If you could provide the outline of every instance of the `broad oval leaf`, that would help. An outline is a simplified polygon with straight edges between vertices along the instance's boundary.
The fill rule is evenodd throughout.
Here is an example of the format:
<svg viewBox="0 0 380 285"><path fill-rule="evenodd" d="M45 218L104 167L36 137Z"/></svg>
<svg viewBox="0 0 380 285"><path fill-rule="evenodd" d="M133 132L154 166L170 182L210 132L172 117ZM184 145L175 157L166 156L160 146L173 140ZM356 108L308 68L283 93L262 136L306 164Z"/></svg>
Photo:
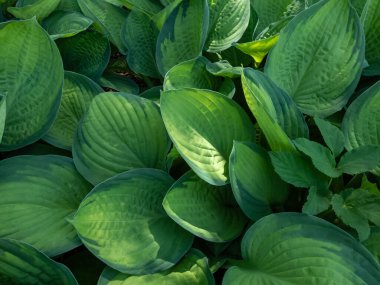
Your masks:
<svg viewBox="0 0 380 285"><path fill-rule="evenodd" d="M0 161L0 216L0 237L21 240L35 247L50 256L58 255L79 246L80 242L74 228L65 219L73 214L81 201L91 188L90 184L83 179L75 169L72 159L67 157L52 155L34 156L28 155L26 156L18 156Z"/></svg>
<svg viewBox="0 0 380 285"><path fill-rule="evenodd" d="M109 92L99 94L93 99L88 111L83 118L79 126L74 140L73 149L73 156L76 167L83 176L94 185L119 173L135 168L152 168L165 169L165 158L170 146L170 141L166 132L160 113L159 109L155 103L147 99L125 93L115 93Z"/></svg>
<svg viewBox="0 0 380 285"><path fill-rule="evenodd" d="M35 19L21 21L11 21L0 24L0 63L8 68L0 68L0 94L6 96L6 119L3 137L0 147L0 151L14 150L35 142L45 134L53 123L60 103L63 81L63 70L62 61L58 49L47 33L41 28Z"/></svg>
<svg viewBox="0 0 380 285"><path fill-rule="evenodd" d="M8 12L17 18L23 19L27 19L31 18L35 16L38 20L42 20L51 14L59 5L61 0L38 0L34 1L23 1L27 3L22 3L22 1L17 1L19 2L17 6L8 8Z"/></svg>
<svg viewBox="0 0 380 285"><path fill-rule="evenodd" d="M56 119L46 135L42 138L47 142L57 147L69 150L71 150L73 142L73 138L78 124L80 120L87 110L92 100L95 96L103 91L100 86L86 76L77 73L65 71L63 95Z"/></svg>
<svg viewBox="0 0 380 285"><path fill-rule="evenodd" d="M349 234L332 224L316 217L297 213L281 213L267 216L258 221L248 230L243 239L241 248L244 261L241 266L232 266L226 273L223 279L223 285L242 284L253 284L257 285L272 284L280 285L299 284L319 285L323 284L376 285L380 279L380 267L368 250Z"/></svg>
<svg viewBox="0 0 380 285"><path fill-rule="evenodd" d="M139 87L137 83L132 79L124 75L119 74L115 73L106 73L100 78L99 83L102 87L110 88L114 90L131 94L135 94L135 95L139 94Z"/></svg>
<svg viewBox="0 0 380 285"><path fill-rule="evenodd" d="M281 32L279 40L276 45L271 51L265 66L265 73L273 80L275 84L289 94L294 100L301 111L309 115L324 117L332 114L341 109L345 105L355 89L360 77L363 65L365 44L363 31L357 14L350 4L350 0L323 0L297 15Z"/></svg>
<svg viewBox="0 0 380 285"><path fill-rule="evenodd" d="M156 169L135 169L118 175L96 186L82 202L72 221L85 246L100 259L112 268L128 274L149 274L167 269L175 265L190 248L194 237L184 230L167 216L162 206L162 201L167 191L174 181L167 173Z"/></svg>
<svg viewBox="0 0 380 285"><path fill-rule="evenodd" d="M237 103L223 95L214 91L185 88L187 89L164 91L161 97L161 111L166 128L174 144L178 151L197 175L209 183L215 185L223 185L227 183L228 179L228 158L232 149L233 144L233 140L250 141L254 141L255 137L255 130L249 118Z"/></svg>
<svg viewBox="0 0 380 285"><path fill-rule="evenodd" d="M67 267L54 261L28 244L18 241L10 239L0 239L0 265L0 284L30 284L49 285L53 284L68 285L78 285L78 284L73 275Z"/></svg>

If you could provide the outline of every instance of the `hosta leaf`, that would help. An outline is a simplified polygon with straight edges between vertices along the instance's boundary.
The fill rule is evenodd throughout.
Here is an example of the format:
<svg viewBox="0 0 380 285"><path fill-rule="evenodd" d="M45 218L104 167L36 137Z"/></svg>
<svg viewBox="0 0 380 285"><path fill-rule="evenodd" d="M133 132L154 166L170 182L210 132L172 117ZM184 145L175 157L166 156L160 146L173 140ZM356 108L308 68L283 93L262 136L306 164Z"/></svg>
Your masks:
<svg viewBox="0 0 380 285"><path fill-rule="evenodd" d="M232 149L233 144L233 140L248 141L254 141L255 135L255 130L248 117L237 103L219 93L207 90L189 89L181 89L179 90L172 90L163 92L161 99L161 111L166 128L174 144L178 151L197 175L209 183L215 185L223 185L227 183L228 179L228 158Z"/></svg>
<svg viewBox="0 0 380 285"><path fill-rule="evenodd" d="M343 222L353 228L358 232L360 240L366 240L370 234L370 230L369 221L380 227L380 196L361 189L349 189L334 195L331 202L334 210L338 217L342 219Z"/></svg>
<svg viewBox="0 0 380 285"><path fill-rule="evenodd" d="M1 144L3 134L4 132L6 117L6 97L2 95L0 95L0 142Z"/></svg>
<svg viewBox="0 0 380 285"><path fill-rule="evenodd" d="M75 169L72 159L67 157L52 155L42 156L18 156L3 160L0 163L0 214L0 237L21 240L52 256L65 252L81 244L74 229L65 219L76 210L80 202L91 189L91 185L84 180Z"/></svg>
<svg viewBox="0 0 380 285"><path fill-rule="evenodd" d="M351 3L353 7L354 7L357 12L359 16L361 15L367 1L368 0L351 0Z"/></svg>
<svg viewBox="0 0 380 285"><path fill-rule="evenodd" d="M146 168L144 167L165 169L165 158L169 148L170 142L160 115L159 108L152 101L133 95L125 93L109 93L98 94L93 100L88 111L81 121L74 139L73 150L73 155L75 164L81 174L91 183L96 184L119 173L135 168Z"/></svg>
<svg viewBox="0 0 380 285"><path fill-rule="evenodd" d="M167 269L176 264L189 249L193 239L192 235L184 230L168 217L162 207L162 201L167 191L174 181L168 174L160 170L152 169L136 169L118 175L96 186L82 202L72 221L80 237L87 248L100 259L111 267L122 272L132 274L149 274Z"/></svg>
<svg viewBox="0 0 380 285"><path fill-rule="evenodd" d="M345 142L343 133L340 129L329 122L325 120L315 117L314 120L319 129L326 144L332 152L334 156L335 157L336 157L343 151Z"/></svg>
<svg viewBox="0 0 380 285"><path fill-rule="evenodd" d="M244 261L241 266L233 266L227 270L223 280L223 285L241 284L270 285L300 285L307 284L311 285L332 284L363 285L376 285L380 277L380 267L365 247L344 231L334 225L316 217L297 213L281 213L273 214L263 218L252 226L245 235L242 242L242 253Z"/></svg>
<svg viewBox="0 0 380 285"><path fill-rule="evenodd" d="M88 108L92 100L95 96L103 91L100 86L90 79L83 75L77 73L66 71L65 73L63 95L56 119L46 135L42 138L47 142L57 147L69 150L71 150L75 131L80 120Z"/></svg>
<svg viewBox="0 0 380 285"><path fill-rule="evenodd" d="M269 156L265 150L258 145L247 142L235 142L230 157L230 176L233 193L240 207L249 218L255 221L271 213L271 205L281 204L286 200L288 187L274 171Z"/></svg>
<svg viewBox="0 0 380 285"><path fill-rule="evenodd" d="M155 14L159 12L163 7L159 2L160 1L152 0L118 0L125 5L127 8L132 9L137 9L145 13L150 16Z"/></svg>
<svg viewBox="0 0 380 285"><path fill-rule="evenodd" d="M78 4L77 0L60 0L59 6L58 6L57 10L67 11L74 12L81 12L80 8Z"/></svg>
<svg viewBox="0 0 380 285"><path fill-rule="evenodd" d="M329 209L331 203L332 193L326 188L319 188L314 186L309 189L308 197L307 195L307 200L303 206L302 211L302 212L307 214L314 215L320 214L320 213Z"/></svg>
<svg viewBox="0 0 380 285"><path fill-rule="evenodd" d="M302 111L309 115L316 115L322 117L330 115L341 109L345 105L355 89L361 74L364 57L364 35L356 12L348 0L324 0L297 15L282 31L278 43L271 51L265 66L265 72L277 85L291 96Z"/></svg>
<svg viewBox="0 0 380 285"><path fill-rule="evenodd" d="M155 53L158 31L149 17L145 14L137 10L133 10L129 15L125 24L125 31L123 31L122 37L128 49L127 61L129 66L134 72L152 77L159 77L159 75L156 64Z"/></svg>
<svg viewBox="0 0 380 285"><path fill-rule="evenodd" d="M10 239L0 239L0 284L30 284L49 285L53 284L68 285L78 285L78 284L73 275L67 267L50 259L45 255L26 243Z"/></svg>
<svg viewBox="0 0 380 285"><path fill-rule="evenodd" d="M72 37L63 39L58 39L57 42L64 64L65 70L73 71L87 76L94 79L100 78L108 63L110 58L111 52L109 41L98 32L92 30L88 30Z"/></svg>
<svg viewBox="0 0 380 285"><path fill-rule="evenodd" d="M102 0L78 0L78 3L84 15L91 19L96 23L97 27L105 36L109 38L112 43L116 46L121 53L126 54L126 48L121 39L121 30L124 23L128 15L128 11L121 8L113 5Z"/></svg>
<svg viewBox="0 0 380 285"><path fill-rule="evenodd" d="M114 90L131 94L135 94L135 95L139 94L139 87L137 83L133 80L125 75L121 75L113 73L106 73L100 78L99 83L100 83L102 87L110 88Z"/></svg>
<svg viewBox="0 0 380 285"><path fill-rule="evenodd" d="M58 6L60 2L60 0L38 0L30 2L29 4L26 0L25 2L27 2L22 5L18 5L15 7L9 7L7 11L17 18L23 19L27 19L31 18L35 16L38 20L41 20L45 18L51 14Z"/></svg>
<svg viewBox="0 0 380 285"><path fill-rule="evenodd" d="M220 60L222 61L215 62L211 62L207 63L206 68L208 72L216 76L220 76L229 78L233 78L240 77L242 72L243 72L243 68L241 67L233 67L229 62L225 60Z"/></svg>
<svg viewBox="0 0 380 285"><path fill-rule="evenodd" d="M247 222L246 218L234 200L232 192L226 187L219 187L211 185L199 178L194 172L190 171L183 176L176 182L172 186L166 195L163 202L163 206L167 214L176 222L186 230L203 239L213 242L227 242L239 236Z"/></svg>
<svg viewBox="0 0 380 285"><path fill-rule="evenodd" d="M368 171L374 170L375 168L380 167L380 146L370 145L365 145L351 150L344 154L340 160L338 165L338 169L339 169L345 173L351 174L355 174L362 173Z"/></svg>
<svg viewBox="0 0 380 285"><path fill-rule="evenodd" d="M370 236L367 240L363 242L364 246L372 253L380 265L380 242L379 244L380 236L380 227L372 227Z"/></svg>
<svg viewBox="0 0 380 285"><path fill-rule="evenodd" d="M165 22L158 36L156 48L156 59L159 72L164 76L169 69L179 63L200 56L206 39L208 29L209 13L207 2L206 0L183 0L173 11Z"/></svg>
<svg viewBox="0 0 380 285"><path fill-rule="evenodd" d="M53 39L69 37L73 36L79 33L88 29L92 25L93 21L90 19L77 12L56 11L52 14L46 19L44 20L43 25L44 27Z"/></svg>
<svg viewBox="0 0 380 285"><path fill-rule="evenodd" d="M201 252L195 249L191 249L178 264L167 270L157 273L148 275L136 276L132 276L118 272L108 267L104 270L97 285L133 285L137 284L142 285L155 285L159 284L176 285L214 285L215 283L214 279L210 271L207 257Z"/></svg>
<svg viewBox="0 0 380 285"><path fill-rule="evenodd" d="M160 30L161 30L165 22L170 15L173 11L182 1L183 0L174 0L163 9L156 14L152 17L151 18L154 22L159 31Z"/></svg>
<svg viewBox="0 0 380 285"><path fill-rule="evenodd" d="M58 109L62 92L63 76L63 65L57 47L47 34L39 25L35 19L21 21L11 21L0 24L0 63L5 68L0 68L0 95L6 96L6 122L0 151L11 150L19 148L35 142L45 134L53 122Z"/></svg>
<svg viewBox="0 0 380 285"><path fill-rule="evenodd" d="M237 42L243 35L249 23L250 15L250 0L208 0L208 4L210 13L209 31L205 47L208 52L218 52L226 49L230 47L232 43Z"/></svg>
<svg viewBox="0 0 380 285"><path fill-rule="evenodd" d="M160 100L161 92L163 88L162 86L155 86L151 88L146 90L140 94L139 95L140 97L148 99L154 102L159 106L160 104Z"/></svg>
<svg viewBox="0 0 380 285"><path fill-rule="evenodd" d="M289 16L271 24L268 26L257 35L255 39L257 41L272 38L274 39L268 42L273 44L273 45L278 42L278 38L277 36L280 32L293 18L293 16ZM275 42L272 41L275 40Z"/></svg>

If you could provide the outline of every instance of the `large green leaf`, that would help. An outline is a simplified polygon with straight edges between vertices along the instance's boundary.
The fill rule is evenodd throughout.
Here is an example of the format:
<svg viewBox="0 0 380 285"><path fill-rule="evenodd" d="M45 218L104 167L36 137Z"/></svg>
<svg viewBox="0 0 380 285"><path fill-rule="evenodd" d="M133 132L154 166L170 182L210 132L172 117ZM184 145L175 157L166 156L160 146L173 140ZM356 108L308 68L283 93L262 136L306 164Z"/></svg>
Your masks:
<svg viewBox="0 0 380 285"><path fill-rule="evenodd" d="M200 56L207 36L209 17L209 11L207 3L207 0L183 0L173 11L165 22L158 36L156 50L156 59L159 72L164 76L169 69L179 63Z"/></svg>
<svg viewBox="0 0 380 285"><path fill-rule="evenodd" d="M241 67L234 67L226 60L222 60L220 61L207 63L206 68L208 72L216 76L218 76L230 78L235 78L240 77L242 72L243 72L243 68Z"/></svg>
<svg viewBox="0 0 380 285"><path fill-rule="evenodd" d="M269 215L257 222L248 230L243 239L241 248L244 261L241 265L233 266L227 271L223 279L223 285L239 284L244 285L252 284L259 285L319 285L323 284L376 285L380 279L380 267L368 250L351 236L334 225L316 217L297 213L282 213Z"/></svg>
<svg viewBox="0 0 380 285"><path fill-rule="evenodd" d="M68 285L78 285L78 284L73 275L67 267L62 264L55 262L31 246L22 242L10 239L0 239L0 283L5 285L18 284L28 284L49 285L53 284Z"/></svg>
<svg viewBox="0 0 380 285"><path fill-rule="evenodd" d="M369 238L363 243L370 252L374 255L380 265L380 242L379 244L380 236L380 227L372 227L371 230L371 234Z"/></svg>
<svg viewBox="0 0 380 285"><path fill-rule="evenodd" d="M73 149L73 155L75 164L81 174L91 183L96 184L119 173L135 168L154 168L165 169L165 160L170 144L164 125L162 121L159 109L154 102L137 96L125 93L114 93L110 92L97 95L93 100L88 111L83 118L79 126L74 140Z"/></svg>
<svg viewBox="0 0 380 285"><path fill-rule="evenodd" d="M191 249L178 264L167 270L157 273L148 275L136 276L132 276L121 273L108 267L103 272L97 285L155 285L159 284L172 285L214 285L215 283L214 279L210 270L207 258L203 253L195 249Z"/></svg>
<svg viewBox="0 0 380 285"><path fill-rule="evenodd" d="M48 16L57 8L60 3L60 0L35 0L37 1L32 1L32 3L28 3L29 1L23 1L27 3L24 3L20 5L19 3L16 7L10 7L8 8L8 12L12 14L14 16L21 19L27 19L31 18L35 16L38 20L42 20L42 19L47 17ZM17 2L21 3L20 1Z"/></svg>
<svg viewBox="0 0 380 285"><path fill-rule="evenodd" d="M187 89L171 90L163 92L161 99L161 111L166 128L174 144L178 151L197 175L209 183L215 185L223 185L228 183L228 160L233 144L233 140L248 141L254 141L255 135L255 131L253 126L248 117L237 103L223 95L214 91L185 88Z"/></svg>
<svg viewBox="0 0 380 285"><path fill-rule="evenodd" d="M227 242L239 236L247 222L246 218L235 201L232 192L226 187L219 187L211 185L199 178L194 172L190 171L184 175L176 182L172 186L166 195L163 202L163 206L167 214L182 227L200 238L213 242Z"/></svg>
<svg viewBox="0 0 380 285"><path fill-rule="evenodd" d="M95 96L103 91L100 86L86 76L72 72L66 71L65 73L63 94L57 117L48 132L43 138L47 142L57 147L69 150L71 150L75 131L80 120L88 108L92 100Z"/></svg>
<svg viewBox="0 0 380 285"><path fill-rule="evenodd" d="M167 191L174 181L168 174L160 170L152 169L136 169L118 175L96 186L82 202L72 221L80 237L87 248L100 259L111 267L125 273L132 274L149 274L167 269L176 264L189 249L193 239L192 235L184 230L167 216L162 206L162 202Z"/></svg>
<svg viewBox="0 0 380 285"><path fill-rule="evenodd" d="M91 185L84 180L75 169L72 159L63 156L49 155L42 156L18 156L0 161L0 237L10 238L24 241L51 256L65 252L81 244L74 229L65 219L76 210L80 202L91 189Z"/></svg>
<svg viewBox="0 0 380 285"><path fill-rule="evenodd" d="M3 137L0 147L1 151L17 149L37 141L45 134L53 122L58 109L62 92L63 76L63 68L58 49L47 33L41 28L35 19L21 21L11 21L0 24L0 63L5 68L0 68L0 94L6 97L6 119Z"/></svg>
<svg viewBox="0 0 380 285"><path fill-rule="evenodd" d="M77 0L60 0L60 3L57 9L58 10L73 12L81 12L80 8L78 4Z"/></svg>
<svg viewBox="0 0 380 285"><path fill-rule="evenodd" d="M235 142L230 158L230 172L231 186L235 197L241 208L248 217L253 220L257 220L272 212L271 205L281 204L287 199L287 186L274 171L269 156L265 150L258 145L247 142Z"/></svg>
<svg viewBox="0 0 380 285"><path fill-rule="evenodd" d="M91 19L96 23L96 27L116 46L121 53L126 54L126 48L124 44L121 39L121 33L122 27L128 15L128 11L121 8L113 5L102 0L78 0L78 3L84 15Z"/></svg>
<svg viewBox="0 0 380 285"><path fill-rule="evenodd" d="M0 143L1 143L4 131L6 118L6 97L4 95L0 95Z"/></svg>
<svg viewBox="0 0 380 285"><path fill-rule="evenodd" d="M309 115L317 115L321 117L330 115L341 109L345 105L352 94L359 80L363 66L365 41L360 21L355 10L351 6L349 0L323 0L302 12L293 19L280 34L279 41L271 51L265 67L265 72L277 85L291 96L302 111Z"/></svg>
<svg viewBox="0 0 380 285"><path fill-rule="evenodd" d="M209 30L207 40L205 45L205 49L210 52L218 52L229 48L232 44L240 39L244 33L249 23L250 15L250 0L208 0L210 15Z"/></svg>

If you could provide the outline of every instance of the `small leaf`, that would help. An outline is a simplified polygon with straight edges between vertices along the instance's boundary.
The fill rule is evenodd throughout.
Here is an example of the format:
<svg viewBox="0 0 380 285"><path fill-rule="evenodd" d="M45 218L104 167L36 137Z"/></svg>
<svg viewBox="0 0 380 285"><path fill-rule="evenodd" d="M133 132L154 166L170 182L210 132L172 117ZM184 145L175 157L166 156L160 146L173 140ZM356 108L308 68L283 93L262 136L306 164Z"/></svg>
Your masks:
<svg viewBox="0 0 380 285"><path fill-rule="evenodd" d="M371 232L370 236L367 240L363 242L363 244L373 255L379 264L380 264L380 242L379 244L380 236L380 227L371 227Z"/></svg>
<svg viewBox="0 0 380 285"><path fill-rule="evenodd" d="M207 63L206 68L208 72L216 76L220 76L230 78L235 78L240 77L242 72L243 72L243 68L241 67L233 67L229 62L225 60L222 60L218 62L211 62Z"/></svg>
<svg viewBox="0 0 380 285"><path fill-rule="evenodd" d="M103 87L110 88L114 90L122 92L136 95L139 94L139 87L137 83L133 80L125 75L121 75L113 73L105 73L99 80L99 84Z"/></svg>
<svg viewBox="0 0 380 285"><path fill-rule="evenodd" d="M332 124L326 120L321 119L315 116L314 120L319 129L326 144L332 152L334 155L334 157L336 157L343 151L344 147L344 136L342 131L337 127Z"/></svg>
<svg viewBox="0 0 380 285"><path fill-rule="evenodd" d="M314 186L309 189L309 193L307 199L307 200L303 206L302 211L304 213L312 215L317 215L329 209L331 203L332 193L326 188L319 188Z"/></svg>
<svg viewBox="0 0 380 285"><path fill-rule="evenodd" d="M338 167L342 172L354 175L357 174L373 170L380 166L380 146L376 146L366 145L353 149L342 156L339 162Z"/></svg>
<svg viewBox="0 0 380 285"><path fill-rule="evenodd" d="M362 179L361 183L360 188L369 192L376 195L380 195L380 192L378 188L376 183L373 183L368 180L367 175L364 174L362 178Z"/></svg>

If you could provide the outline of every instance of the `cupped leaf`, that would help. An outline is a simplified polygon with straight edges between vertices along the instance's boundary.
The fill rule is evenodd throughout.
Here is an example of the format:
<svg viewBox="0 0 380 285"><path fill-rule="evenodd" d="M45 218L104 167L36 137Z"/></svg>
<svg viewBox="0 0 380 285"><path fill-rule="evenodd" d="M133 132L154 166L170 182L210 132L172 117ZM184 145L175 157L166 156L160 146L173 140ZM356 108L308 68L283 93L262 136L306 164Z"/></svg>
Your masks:
<svg viewBox="0 0 380 285"><path fill-rule="evenodd" d="M250 141L254 141L255 137L255 131L253 126L248 117L237 103L223 95L219 93L207 90L189 89L164 91L161 97L161 111L166 128L174 144L178 151L197 175L209 183L215 185L223 185L227 183L228 179L228 158L232 149L233 144L233 140Z"/></svg>
<svg viewBox="0 0 380 285"><path fill-rule="evenodd" d="M97 95L93 100L88 111L83 118L79 126L74 140L73 149L73 156L75 164L81 174L94 185L119 173L135 168L152 168L165 169L165 160L170 144L164 125L162 121L159 109L156 104L149 100L133 95L125 93L114 93L110 92Z"/></svg>
<svg viewBox="0 0 380 285"><path fill-rule="evenodd" d="M73 275L67 267L50 259L45 255L26 243L10 239L0 239L0 280L1 284L30 284L49 285L53 284L68 285L78 285L78 284Z"/></svg>
<svg viewBox="0 0 380 285"><path fill-rule="evenodd" d="M316 115L322 117L330 115L341 109L345 105L355 89L360 77L363 65L365 44L363 31L356 12L348 0L323 0L297 15L281 32L279 40L276 45L271 51L265 66L265 73L273 80L275 84L289 94L294 100L301 111L309 115Z"/></svg>
<svg viewBox="0 0 380 285"><path fill-rule="evenodd" d="M74 228L65 219L74 213L80 202L91 189L91 185L84 180L75 169L72 159L67 157L53 155L29 156L18 156L3 160L0 163L0 211L0 237L21 240L35 247L50 256L58 255L79 246L80 242Z"/></svg>
<svg viewBox="0 0 380 285"><path fill-rule="evenodd" d="M54 39L69 37L73 36L79 33L88 29L92 25L93 21L90 19L77 12L56 11L43 21L43 26L50 35Z"/></svg>
<svg viewBox="0 0 380 285"><path fill-rule="evenodd" d="M380 227L372 227L370 236L367 240L363 242L364 246L372 253L380 265L380 242L379 244L380 236Z"/></svg>
<svg viewBox="0 0 380 285"><path fill-rule="evenodd" d="M176 222L186 230L203 239L213 242L227 242L239 236L247 222L246 218L235 201L232 192L226 187L219 187L211 185L199 178L194 172L190 171L184 175L176 182L173 185L167 193L163 202L163 206L167 214Z"/></svg>
<svg viewBox="0 0 380 285"><path fill-rule="evenodd" d="M241 67L234 67L226 60L220 60L222 61L215 62L211 62L207 63L206 68L208 72L216 76L220 76L229 78L233 78L240 77L242 72L243 72L243 68Z"/></svg>
<svg viewBox="0 0 380 285"><path fill-rule="evenodd" d="M52 124L59 106L62 92L63 78L63 69L61 57L55 43L39 25L35 19L21 21L11 21L0 24L0 63L5 68L0 68L0 95L6 96L6 116L5 127L2 142L0 146L0 151L14 150L35 142L45 134Z"/></svg>
<svg viewBox="0 0 380 285"><path fill-rule="evenodd" d="M269 156L265 150L258 145L248 142L235 142L230 157L230 177L233 193L238 203L245 214L252 220L257 220L271 213L272 213L271 205L281 204L286 200L288 187L274 171Z"/></svg>
<svg viewBox="0 0 380 285"><path fill-rule="evenodd" d="M352 174L352 175L374 170L380 167L380 146L370 145L365 145L351 150L344 154L340 160L338 165L338 169L345 173Z"/></svg>
<svg viewBox="0 0 380 285"><path fill-rule="evenodd" d="M206 39L208 29L209 17L209 11L207 3L207 0L183 0L173 11L165 22L158 36L156 48L156 58L158 69L163 77L169 69L179 63L200 56Z"/></svg>
<svg viewBox="0 0 380 285"><path fill-rule="evenodd" d="M135 169L118 175L96 186L82 202L77 212L73 218L72 222L85 246L95 255L109 266L124 273L133 274L149 274L167 269L176 264L189 249L192 243L193 236L184 230L167 216L162 206L162 202L167 191L174 181L167 173L156 169Z"/></svg>
<svg viewBox="0 0 380 285"><path fill-rule="evenodd" d="M218 52L229 48L233 43L238 41L243 35L248 26L250 17L250 0L208 0L208 3L210 14L209 30L205 47L208 52Z"/></svg>
<svg viewBox="0 0 380 285"><path fill-rule="evenodd" d="M100 86L86 76L77 73L65 71L63 95L56 119L46 135L42 138L47 142L57 147L69 150L71 150L75 131L80 120L87 110L92 100L95 96L103 91Z"/></svg>
<svg viewBox="0 0 380 285"><path fill-rule="evenodd" d="M343 151L345 142L344 136L342 131L337 127L332 124L326 120L321 119L315 116L314 120L319 129L324 140L326 144L332 152L334 156L335 157L336 157Z"/></svg>
<svg viewBox="0 0 380 285"><path fill-rule="evenodd" d="M301 284L319 285L324 284L373 285L377 284L380 277L380 267L367 249L351 236L334 225L319 218L297 213L281 213L267 216L258 221L248 230L243 239L241 249L244 261L242 265L232 266L226 273L223 279L223 285L242 284L253 284L257 285L272 284L280 285Z"/></svg>
<svg viewBox="0 0 380 285"><path fill-rule="evenodd" d="M26 3L19 4L15 7L9 7L7 11L17 18L23 19L27 19L31 18L35 16L38 20L41 20L45 18L51 14L58 6L60 4L60 0L38 0L34 1L23 1Z"/></svg>
<svg viewBox="0 0 380 285"><path fill-rule="evenodd" d="M154 285L158 284L173 285L214 285L215 283L214 279L210 270L207 258L203 253L195 249L191 249L178 264L167 270L157 273L148 275L136 276L132 276L118 272L108 267L104 270L97 285L133 285L137 284L142 285Z"/></svg>
<svg viewBox="0 0 380 285"><path fill-rule="evenodd" d="M139 87L137 83L132 79L124 75L117 74L113 73L106 73L100 78L99 83L102 87L110 88L114 90L131 94L135 94L135 95L139 94Z"/></svg>

